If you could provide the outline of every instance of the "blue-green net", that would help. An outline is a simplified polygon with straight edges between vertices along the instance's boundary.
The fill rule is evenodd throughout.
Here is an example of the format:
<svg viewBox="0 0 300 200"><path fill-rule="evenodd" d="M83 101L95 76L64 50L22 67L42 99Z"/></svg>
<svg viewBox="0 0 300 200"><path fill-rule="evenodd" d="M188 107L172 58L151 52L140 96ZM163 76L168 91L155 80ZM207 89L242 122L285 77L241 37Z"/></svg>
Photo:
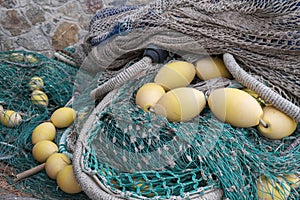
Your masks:
<svg viewBox="0 0 300 200"><path fill-rule="evenodd" d="M74 132L70 132L70 138L77 139L76 131L81 134L85 134L84 149L82 153L81 170L112 194L127 198L146 199L167 199L180 197L188 199L194 195L200 196L216 188L224 192L224 199L258 199L258 184L264 180L258 178L262 176L279 183L274 187L270 187L266 192L275 199L299 199L300 188L294 187L292 183L285 179L285 175L294 174L299 176L300 155L300 145L286 151L299 136L299 125L292 135L281 140L269 140L260 135L256 128L236 128L217 120L207 107L195 118L190 122L172 123L150 112L145 112L136 106L134 100L137 89L145 83L153 81L155 72L151 71L145 75L127 82L115 91L109 104L103 109L97 110L97 117L84 132L80 129L86 124L90 114L101 102L94 102L90 97L90 92L100 79L99 85L105 82L110 70L100 71L86 86L83 81L91 77L80 72L75 67L29 52L19 51L0 53L0 101L4 108L21 112L23 120L17 128L7 128L1 125L0 130L1 147L0 152L1 160L15 169L16 174L38 165L31 155L31 134L35 126L48 119L54 110L64 105L71 99L72 95L76 97L73 106L79 113ZM248 0L234 1L218 1L204 1L206 6L199 1L181 1L158 1L150 7L146 7L145 12L139 12L139 7L131 7L115 9L105 9L97 13L91 22L89 40L98 53L103 48L114 42L114 36L129 36L133 28L147 27L145 35L154 27L164 26L192 36L211 54L231 53L254 74L261 75L276 87L281 87L282 96L289 97L292 102L299 106L299 63L297 59L299 55L299 1L252 1ZM55 182L42 172L14 184L12 177L8 177L9 182L24 191L42 199L82 199L87 198L84 193L68 195L59 190ZM34 76L40 76L46 84L43 90L49 97L49 107L36 106L32 104L28 87L29 79ZM221 11L225 4L225 13L237 9L248 17L249 27L229 15L227 21L216 14L211 16L206 13ZM123 50L121 45L143 42L135 40L125 41L120 40L119 47ZM76 89L83 87L83 93L73 93L73 84L77 77ZM117 54L119 49L107 49L108 55ZM256 26L255 21L251 14L256 14L261 23ZM61 134L67 130L61 130L54 142L59 143ZM202 16L201 20L193 18L193 12ZM95 55L100 63L107 58ZM280 192L276 194L277 188L284 188ZM267 27L274 27L269 34ZM85 66L88 68L96 68L99 66ZM276 18L273 25L271 18Z"/></svg>
<svg viewBox="0 0 300 200"><path fill-rule="evenodd" d="M200 196L215 188L223 189L225 199L257 199L257 185L260 176L267 176L269 180L279 181L278 186L285 187L282 179L293 185L283 176L289 174L299 174L299 146L284 155L282 154L299 135L299 126L293 135L280 140L270 140L260 135L256 127L248 128L235 128L228 124L218 121L213 115L207 106L201 114L189 122L170 123L165 118L150 112L146 112L135 105L135 96L137 89L145 83L154 81L155 72L150 72L143 76L132 80L121 86L113 96L110 102L104 109L97 112L97 118L87 130L85 148L83 153L82 170L92 177L96 177L106 187L115 192L120 192L126 197L161 199L169 199L173 197L188 198L196 193ZM291 186L290 194L288 196L283 189L277 194L271 189L264 191L271 195L279 195L279 200L287 195L289 199L298 199L300 190Z"/></svg>
<svg viewBox="0 0 300 200"><path fill-rule="evenodd" d="M98 178L108 188L114 191L121 191L126 197L167 199L174 196L186 197L192 194L202 194L214 188L223 189L225 198L236 199L257 199L257 179L261 174L278 181L277 177L289 174L297 174L299 170L299 146L284 155L281 155L299 135L299 126L292 136L279 140L269 140L261 136L255 128L235 128L217 121L207 107L199 116L189 123L170 123L164 118L149 112L145 112L135 105L134 101L136 90L145 83L153 80L155 72L151 72L144 76L133 80L122 86L113 97L109 105L102 111L98 113L99 118L88 132L86 148L83 157L83 171ZM34 128L43 121L47 121L54 110L66 104L72 98L74 78L77 72L77 68L37 54L29 52L1 52L1 104L6 109L10 109L20 112L23 118L22 124L15 128L8 128L1 125L1 160L14 168L16 174L40 164L33 160L32 153L31 134ZM13 183L13 177L8 177L8 181L19 189L41 199L81 199L88 198L82 193L75 195L68 195L58 189L55 181L47 177L46 173L43 171L17 183ZM30 92L28 88L28 82L32 76L40 76L44 81L45 85L43 89L49 98L49 107L34 106L30 100ZM24 60L15 60L16 55L24 57L31 55L37 59L34 63ZM299 189L291 187L289 199L297 199L299 195ZM62 134L66 130L60 130L55 142L58 143ZM84 104L85 97L76 101Z"/></svg>
<svg viewBox="0 0 300 200"><path fill-rule="evenodd" d="M261 136L256 127L248 128L236 128L215 119L208 107L190 123L170 123L164 118L143 111L134 104L135 92L142 84L153 81L153 74L146 72L147 75L126 82L112 93L110 103L102 109L97 110L97 116L86 129L80 132L86 136L82 141L84 148L82 155L81 167L84 172L97 181L100 188L113 195L127 197L162 199L181 197L189 199L195 194L201 195L212 188L220 188L224 193L223 199L257 199L260 192L260 182L266 188L264 196L268 199L299 199L299 188L285 178L289 174L299 175L299 145L290 146L299 136L299 125L292 135L280 140L271 140ZM298 108L299 104L299 1L251 0L220 0L216 1L184 0L165 1L159 0L145 7L106 8L96 13L90 24L88 39L93 48L88 58L89 62L97 65L82 66L93 72L97 69L120 67L115 65L109 66L111 59L116 59L132 51L145 48L149 44L173 51L182 51L196 55L200 49L189 40L173 32L181 33L191 38L211 55L231 54L243 69ZM262 178L267 176L267 182ZM108 72L104 71L100 76Z"/></svg>
<svg viewBox="0 0 300 200"><path fill-rule="evenodd" d="M76 195L68 195L58 189L56 181L49 178L44 170L34 175L17 182L14 181L15 175L39 165L34 159L31 152L33 145L31 141L31 135L34 128L44 121L49 121L51 115L56 109L65 105L70 99L72 95L74 78L78 69L74 66L68 65L53 58L48 58L40 54L26 51L9 51L9 52L0 52L0 103L5 110L13 110L21 114L22 120L20 124L16 127L10 128L0 124L0 161L4 164L13 167L13 173L6 176L8 182L22 192L29 194L39 199L83 199L87 198L84 193ZM31 100L31 91L29 88L30 79L35 76L42 78L44 86L42 90L48 95L49 102L47 107L33 104ZM58 145L64 129L59 129L54 142Z"/></svg>

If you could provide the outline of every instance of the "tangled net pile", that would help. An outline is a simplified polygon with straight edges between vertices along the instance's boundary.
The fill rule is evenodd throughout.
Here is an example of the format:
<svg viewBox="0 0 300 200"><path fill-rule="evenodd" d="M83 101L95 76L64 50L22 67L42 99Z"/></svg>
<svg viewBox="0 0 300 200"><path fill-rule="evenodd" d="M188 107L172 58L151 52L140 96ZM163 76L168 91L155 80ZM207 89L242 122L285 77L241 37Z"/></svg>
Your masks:
<svg viewBox="0 0 300 200"><path fill-rule="evenodd" d="M183 0L165 1L161 0L149 5L102 9L92 18L87 43L91 46L86 55L80 51L82 46L75 50L77 64L82 66L80 70L55 60L46 58L37 54L22 52L0 53L1 104L5 108L19 111L24 119L16 129L1 127L1 159L15 168L18 173L37 165L30 153L32 147L30 136L35 126L48 119L50 114L57 108L63 106L72 99L72 105L77 111L77 119L73 131L65 130L67 149L73 156L72 162L77 180L89 198L94 199L216 199L257 199L257 181L261 174L279 183L277 188L286 187L281 178L288 174L299 175L300 155L300 146L295 143L299 140L300 128L299 124L293 135L280 140L270 140L261 136L255 128L236 128L217 120L207 107L201 114L189 122L171 123L163 117L142 110L136 106L134 100L137 89L145 83L152 81L158 69L164 64L175 59L192 61L204 55L220 55L230 53L244 70L280 96L281 100L275 101L272 95L257 91L261 97L269 97L278 106L299 122L300 90L300 32L300 1L285 0L280 1L270 0ZM40 198L52 199L82 199L87 197L83 194L69 196L57 190L55 182L49 179L44 172L18 183L20 188L29 188L28 192ZM49 106L45 108L32 105L27 84L33 75L41 76L46 84L44 90L49 98ZM160 64L152 63L150 59L142 55L149 44L170 51L169 57ZM238 75L234 77L239 84L233 81L221 81L223 87L234 87L242 85L254 90L258 88ZM200 81L190 85L205 92L219 86L220 82ZM299 199L300 189L292 186L287 199ZM117 76L134 66L140 67L133 76ZM267 193L275 195L275 191L271 189ZM28 59L29 54L37 59ZM280 190L283 197L286 190Z"/></svg>
<svg viewBox="0 0 300 200"><path fill-rule="evenodd" d="M22 120L19 126L10 128L0 124L0 161L13 167L14 171L7 178L9 183L13 185L21 191L32 195L40 199L76 199L76 197L69 195L57 189L57 185L55 181L50 179L44 171L36 175L17 182L14 181L15 175L22 172L37 166L39 163L35 161L32 155L32 149L33 145L31 141L31 135L35 127L41 123L49 120L52 113L58 108L63 106L68 103L72 95L74 78L77 72L78 68L53 59L48 58L42 55L31 52L23 51L0 52L0 104L6 110L12 110L21 114ZM29 87L30 79L35 76L42 78L44 82L44 86L43 90L49 98L49 103L47 107L33 104L31 100L31 91ZM55 140L57 145L64 130L59 130ZM87 198L85 194L80 194L77 199L82 199ZM73 51L70 47L69 52Z"/></svg>
<svg viewBox="0 0 300 200"><path fill-rule="evenodd" d="M155 44L160 47L177 51L181 50L194 53L199 53L199 46L193 47L188 42L192 39L198 43L210 55L230 53L250 72L261 75L266 82L284 97L299 106L299 69L299 1L278 1L266 0L262 1L248 0L231 1L227 0L214 1L208 0L195 1L187 0L178 0L176 1L157 1L149 6L139 7L128 7L117 9L106 9L99 12L91 21L89 39L92 45L96 46L114 36L115 37L102 51L102 44L94 50L95 61L99 67L91 66L84 66L98 70L107 66L111 61L128 52L144 48L150 43ZM171 35L173 31L183 34L189 38L180 37L176 34ZM106 57L99 57L99 55L109 55Z"/></svg>
<svg viewBox="0 0 300 200"><path fill-rule="evenodd" d="M278 105L287 103L294 108L285 110L299 122L300 88L300 34L299 29L300 1L244 0L235 1L225 0L214 1L208 0L186 0L164 1L160 0L149 5L136 7L108 8L99 11L91 21L88 41L93 47L82 63L81 68L94 81L88 82L89 89L85 90L75 103L78 108L86 108L81 102L90 102L91 82L97 89L91 96L100 98L100 102L90 115L79 123L76 147L74 152L76 175L84 190L91 199L121 199L125 197L135 199L166 199L179 198L218 199L222 198L237 199L257 199L257 181L259 176L264 175L277 182L281 187L285 187L281 178L286 174L299 174L299 145L291 145L299 136L299 125L293 135L280 140L269 140L261 136L255 128L236 128L216 120L208 109L191 122L171 123L164 118L143 111L134 104L134 96L137 89L146 82L152 82L156 71L160 66L142 57L144 49L151 45L167 50L176 55L183 55L179 58L191 61L198 56L231 54L242 68L282 98L274 102ZM295 199L299 197L299 188L292 187L288 199ZM256 86L236 75L236 79L246 86L254 90ZM132 66L138 66L138 71L132 76L125 73ZM202 84L209 86L200 88L205 92L215 86L208 82ZM274 190L270 189L268 193L276 195ZM269 95L256 91L263 97ZM98 78L98 85L94 85ZM284 189L280 196L284 196Z"/></svg>

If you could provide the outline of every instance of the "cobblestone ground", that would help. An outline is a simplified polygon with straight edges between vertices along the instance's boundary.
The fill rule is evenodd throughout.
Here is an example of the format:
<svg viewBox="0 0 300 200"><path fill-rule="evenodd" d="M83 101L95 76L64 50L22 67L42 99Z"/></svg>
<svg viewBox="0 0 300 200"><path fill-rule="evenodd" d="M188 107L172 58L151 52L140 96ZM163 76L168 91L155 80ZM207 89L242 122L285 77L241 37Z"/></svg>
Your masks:
<svg viewBox="0 0 300 200"><path fill-rule="evenodd" d="M88 27L91 17L100 9L106 7L129 5L133 5L149 3L152 0L0 0L0 51L17 50L25 50L43 54L49 57L52 57L55 51L60 50L66 47L82 42L88 32ZM5 170L7 166L0 162L0 199L31 200L35 199L15 189L7 183L5 177L7 173Z"/></svg>

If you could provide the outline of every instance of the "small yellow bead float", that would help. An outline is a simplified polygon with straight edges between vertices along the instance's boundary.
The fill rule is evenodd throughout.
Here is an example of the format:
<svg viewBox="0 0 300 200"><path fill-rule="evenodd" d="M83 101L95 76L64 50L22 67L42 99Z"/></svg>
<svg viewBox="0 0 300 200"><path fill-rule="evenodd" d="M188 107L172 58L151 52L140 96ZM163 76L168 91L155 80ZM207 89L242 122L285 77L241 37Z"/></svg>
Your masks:
<svg viewBox="0 0 300 200"><path fill-rule="evenodd" d="M28 84L29 88L31 91L38 90L42 90L44 86L44 82L43 79L37 76L35 76L31 78Z"/></svg>
<svg viewBox="0 0 300 200"><path fill-rule="evenodd" d="M1 124L7 127L12 128L17 126L21 123L22 119L21 115L17 112L12 110L4 110L3 106L1 104L0 106L0 120Z"/></svg>
<svg viewBox="0 0 300 200"><path fill-rule="evenodd" d="M38 90L34 90L31 95L31 102L36 105L42 106L46 106L44 107L48 106L48 96L42 91Z"/></svg>

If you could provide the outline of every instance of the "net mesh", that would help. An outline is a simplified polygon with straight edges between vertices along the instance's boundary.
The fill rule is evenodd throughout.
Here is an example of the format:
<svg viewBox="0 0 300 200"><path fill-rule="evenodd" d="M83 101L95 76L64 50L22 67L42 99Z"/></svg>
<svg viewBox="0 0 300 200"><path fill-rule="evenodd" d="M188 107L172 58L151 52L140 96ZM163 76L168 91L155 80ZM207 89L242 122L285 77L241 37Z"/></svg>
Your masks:
<svg viewBox="0 0 300 200"><path fill-rule="evenodd" d="M30 194L39 199L83 199L88 198L83 194L76 196L68 195L57 188L57 183L46 175L44 170L33 176L27 178L18 182L14 181L15 175L32 168L40 164L33 159L32 152L33 145L31 141L31 135L35 127L41 123L49 120L51 115L56 109L65 105L70 99L72 95L74 78L78 68L58 61L33 52L21 51L0 52L0 80L1 84L0 88L0 103L5 110L12 110L20 113L22 120L20 124L16 127L10 128L0 124L0 139L1 143L0 154L0 161L13 167L14 173L7 177L8 182L13 185L21 191ZM29 85L31 78L37 76L43 80L44 84L43 90L48 97L49 102L47 107L33 104L31 100L31 91ZM58 144L63 131L63 129L60 129L55 139L55 143ZM66 50L72 50L71 48Z"/></svg>
<svg viewBox="0 0 300 200"><path fill-rule="evenodd" d="M101 199L103 193L94 194L101 190L110 195L109 199L122 198L145 199L198 198L217 189L223 190L223 199L258 199L257 193L261 193L260 182L266 189L264 193L275 199L299 199L300 188L287 179L286 175L299 175L299 144L290 149L290 145L299 137L300 125L292 135L281 140L270 140L261 136L255 128L236 128L217 120L206 106L201 114L189 122L172 123L150 112L146 113L136 106L134 100L137 89L144 83L153 81L154 75L162 65L151 65L142 73L123 84L98 101L91 99L90 93L95 87L103 84L141 59L143 51L148 45L153 44L177 54L188 56L232 54L246 71L288 100L298 106L300 105L299 54L300 39L299 34L299 1L281 1L263 0L259 1L241 0L237 1L223 0L186 0L164 1L160 0L146 6L128 6L120 8L108 8L100 10L91 21L88 41L93 47L82 63L81 70L53 59L49 59L38 54L21 51L0 53L0 78L1 86L0 101L4 108L18 111L22 117L22 123L16 128L8 128L1 125L0 132L1 146L0 153L2 161L13 166L18 173L37 165L31 154L31 134L35 126L49 119L51 113L57 108L65 105L73 97L72 105L78 112L78 117L73 130L63 139L69 145L61 150L80 155L80 160L72 160L79 163L77 171L82 172L86 175L84 180L76 175L86 194L68 195L57 189L55 181L49 179L45 173L40 173L15 184L10 176L9 181L21 190L43 199ZM28 84L33 75L43 79L45 85L43 90L49 98L49 105L45 107L32 104ZM206 92L216 86L216 82L202 82L198 80L190 86ZM244 87L240 84L230 81L221 87ZM170 59L184 59L173 54ZM96 192L90 193L95 183L97 187ZM61 134L57 134L56 143L61 140ZM64 134L68 130L59 130ZM82 145L84 149L75 148ZM83 58L81 53L79 61Z"/></svg>
<svg viewBox="0 0 300 200"><path fill-rule="evenodd" d="M96 46L116 35L118 43L113 46L109 46L111 52L105 52L111 54L120 52L123 48L124 41L135 40L135 46L129 46L128 51L141 46L141 41L147 43L142 38L138 38L134 31L139 30L147 36L147 40L151 40L152 36L158 29L168 31L175 31L183 34L196 41L211 55L227 53L231 53L242 65L248 71L261 76L263 80L268 81L270 87L295 104L299 106L299 87L300 83L299 76L299 38L299 1L278 1L266 0L262 1L246 0L233 1L227 0L214 1L206 0L179 0L175 1L156 1L152 4L142 7L129 7L117 9L109 8L99 11L90 22L90 30L88 38L92 45ZM161 41L158 46L167 48L173 45L172 50L182 49L181 44L175 45L176 39L169 36L165 41ZM103 61L101 56L102 52L97 52L98 59ZM187 51L198 51L190 47L184 50ZM125 35L129 35L123 39L121 37ZM181 42L187 42L187 40Z"/></svg>
<svg viewBox="0 0 300 200"><path fill-rule="evenodd" d="M186 198L196 197L200 198L208 191L218 188L224 192L223 199L258 199L258 193L264 193L265 198L276 199L299 199L299 188L285 177L289 174L299 174L299 145L291 149L290 145L299 137L299 124L293 135L280 140L272 140L262 137L256 128L236 128L215 119L208 108L190 123L170 123L165 119L137 108L134 102L136 90L146 82L152 82L154 77L153 71L146 71L115 88L103 105L96 108L95 118L84 118L85 127L77 132L81 136L77 143L83 143L82 155L79 168L86 174L98 181L98 187L115 197L167 199L179 197ZM299 107L300 86L299 73L299 19L300 1L279 1L265 0L259 1L241 0L237 1L223 0L216 1L206 0L176 0L174 1L158 1L146 6L130 6L119 8L108 8L100 10L91 21L88 41L93 47L81 65L81 69L94 74L94 87L100 86L123 71L134 58L139 58L144 49L153 44L176 54L194 56L232 54L242 68L257 79L289 101ZM205 92L213 88L215 81L201 88ZM90 98L88 91L76 100L82 101ZM96 200L99 196L85 188L90 197ZM82 184L89 184L87 180L82 180ZM231 83L229 87L237 87ZM100 80L97 84L95 78ZM260 187L262 183L264 192ZM195 85L201 85L203 81Z"/></svg>
<svg viewBox="0 0 300 200"><path fill-rule="evenodd" d="M117 193L121 192L126 198L149 198L168 199L176 197L188 198L195 194L200 196L216 188L222 189L224 193L224 198L235 199L257 199L257 185L259 177L263 175L274 181L282 180L289 181L283 177L288 174L298 174L299 165L298 156L300 146L295 148L286 155L281 155L299 135L299 126L293 135L282 140L272 140L262 137L256 128L236 128L218 121L207 108L199 116L188 123L171 123L163 117L144 111L135 105L135 96L137 89L147 82L153 82L157 70L151 70L146 72L144 76L131 80L121 87L113 94L109 104L102 110L97 110L96 119L90 122L89 130L85 131L85 142L82 159L82 170L87 174L98 179L108 188ZM265 194L294 199L299 197L299 188L292 187L288 194L283 190L276 195L272 189L266 190ZM241 85L232 82L228 87L236 87ZM190 86L197 88L201 82L197 82ZM283 182L279 183L282 188L286 187ZM100 76L100 81L106 79ZM207 87L203 87L204 92Z"/></svg>

